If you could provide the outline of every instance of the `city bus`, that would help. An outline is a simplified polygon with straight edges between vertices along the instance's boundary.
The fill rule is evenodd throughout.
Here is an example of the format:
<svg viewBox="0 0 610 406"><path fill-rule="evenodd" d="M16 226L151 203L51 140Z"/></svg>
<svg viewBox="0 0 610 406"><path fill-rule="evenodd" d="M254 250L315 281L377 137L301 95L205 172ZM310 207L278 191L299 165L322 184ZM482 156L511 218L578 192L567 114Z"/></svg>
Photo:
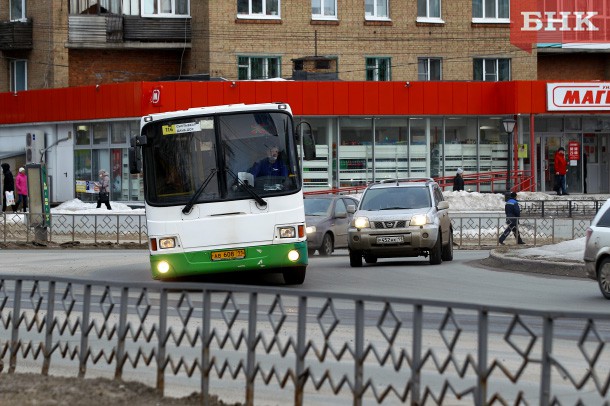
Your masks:
<svg viewBox="0 0 610 406"><path fill-rule="evenodd" d="M311 159L316 156L312 132L300 128L300 134L296 133L290 106L285 103L241 104L196 108L180 111L152 114L141 118L140 133L131 139L130 158L130 173L142 173L144 184L145 208L152 277L160 280L215 273L242 272L281 272L286 284L303 284L308 262L300 159Z"/></svg>

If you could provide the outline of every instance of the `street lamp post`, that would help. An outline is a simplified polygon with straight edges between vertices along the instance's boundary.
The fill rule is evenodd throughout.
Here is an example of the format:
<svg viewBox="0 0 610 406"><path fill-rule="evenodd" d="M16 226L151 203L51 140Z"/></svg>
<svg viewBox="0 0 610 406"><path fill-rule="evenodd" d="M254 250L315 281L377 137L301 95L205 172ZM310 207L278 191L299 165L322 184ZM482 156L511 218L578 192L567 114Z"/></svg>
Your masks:
<svg viewBox="0 0 610 406"><path fill-rule="evenodd" d="M506 191L509 192L511 191L511 182L510 178L511 178L513 154L513 133L516 122L513 118L502 119L502 122L504 129L507 134L508 142L508 157L506 179Z"/></svg>

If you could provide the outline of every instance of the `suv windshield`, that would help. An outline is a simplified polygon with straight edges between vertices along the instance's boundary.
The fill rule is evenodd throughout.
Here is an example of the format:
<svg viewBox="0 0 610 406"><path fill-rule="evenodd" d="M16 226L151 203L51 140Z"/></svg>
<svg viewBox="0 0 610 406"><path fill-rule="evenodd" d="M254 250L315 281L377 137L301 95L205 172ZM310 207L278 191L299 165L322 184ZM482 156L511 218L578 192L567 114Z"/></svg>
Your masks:
<svg viewBox="0 0 610 406"><path fill-rule="evenodd" d="M415 186L411 187L394 187L372 188L367 191L363 198L360 210L374 211L381 210L416 209L431 207L430 192L426 186Z"/></svg>

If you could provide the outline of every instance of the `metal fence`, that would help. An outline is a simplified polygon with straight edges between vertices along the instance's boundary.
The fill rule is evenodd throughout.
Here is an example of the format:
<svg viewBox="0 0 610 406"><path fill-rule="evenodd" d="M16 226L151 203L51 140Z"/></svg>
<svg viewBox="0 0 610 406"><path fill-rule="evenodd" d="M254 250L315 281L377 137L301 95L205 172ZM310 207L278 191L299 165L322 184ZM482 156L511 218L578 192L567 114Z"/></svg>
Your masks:
<svg viewBox="0 0 610 406"><path fill-rule="evenodd" d="M46 241L59 244L80 243L147 244L147 232L145 215L107 214L51 214L51 226L46 229ZM498 239L505 226L505 218L503 214L497 213L471 215L462 213L453 213L452 218L454 241L458 248L488 248L498 245ZM535 246L555 243L585 236L586 230L590 223L591 218L580 218L529 217L520 219L520 232L528 244ZM35 230L27 225L36 222L36 215L4 213L0 218L2 234L1 242L31 242L35 240Z"/></svg>
<svg viewBox="0 0 610 406"><path fill-rule="evenodd" d="M143 382L175 397L197 391L206 405L212 393L227 401L251 404L464 404L542 405L607 404L610 381L610 313L594 314L564 311L556 312L424 300L303 291L297 289L176 283L124 284L24 276L0 276L0 359L4 364L4 373L31 372L86 377L104 376Z"/></svg>
<svg viewBox="0 0 610 406"><path fill-rule="evenodd" d="M80 242L87 243L143 244L147 244L147 232L145 214L50 214L50 226L46 227L45 233L46 241L61 244ZM41 215L25 213L4 213L0 219L2 230L2 242L30 242L36 240L36 229L30 225L41 223Z"/></svg>

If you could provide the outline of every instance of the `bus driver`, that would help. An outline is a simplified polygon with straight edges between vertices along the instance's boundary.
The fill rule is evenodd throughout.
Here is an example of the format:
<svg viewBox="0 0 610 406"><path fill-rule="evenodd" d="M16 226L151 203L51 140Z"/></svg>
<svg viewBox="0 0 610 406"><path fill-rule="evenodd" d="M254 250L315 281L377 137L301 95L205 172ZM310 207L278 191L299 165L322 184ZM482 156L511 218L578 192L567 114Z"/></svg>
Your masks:
<svg viewBox="0 0 610 406"><path fill-rule="evenodd" d="M279 148L275 146L271 146L268 150L267 157L254 164L252 168L250 168L248 172L252 174L254 177L271 176L288 177L288 172L287 168L282 160L278 159L279 152Z"/></svg>

